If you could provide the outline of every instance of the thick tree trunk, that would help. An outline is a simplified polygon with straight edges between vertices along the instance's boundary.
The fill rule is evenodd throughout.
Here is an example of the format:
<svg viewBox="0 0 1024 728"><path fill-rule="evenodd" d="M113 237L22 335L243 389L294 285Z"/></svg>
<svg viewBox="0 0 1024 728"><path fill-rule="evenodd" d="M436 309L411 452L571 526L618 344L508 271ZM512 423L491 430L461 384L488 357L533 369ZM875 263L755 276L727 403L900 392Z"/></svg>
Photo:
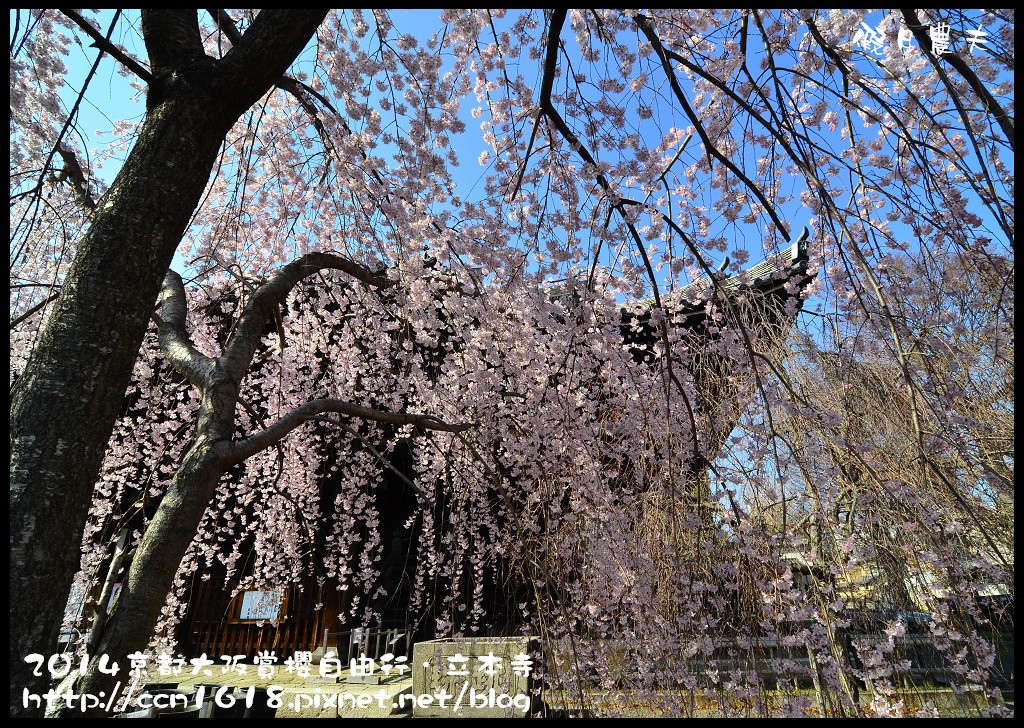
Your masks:
<svg viewBox="0 0 1024 728"><path fill-rule="evenodd" d="M223 119L211 119L201 98L190 102L168 103L149 113L139 140L80 248L51 318L30 363L11 394L11 577L11 627L12 709L21 705L21 688L38 684L26 674L23 656L32 653L52 654L71 582L79 565L81 538L91 494L161 282L208 178L227 127ZM168 181L168 173L174 173L176 184Z"/></svg>
<svg viewBox="0 0 1024 728"><path fill-rule="evenodd" d="M59 692L69 690L76 695L107 695L126 687L127 655L146 650L182 559L198 528L204 513L213 496L224 469L223 445L202 439L187 453L140 544L114 604L108 615L98 644L84 673L68 680ZM60 702L48 714L55 717L109 717L102 706L85 712L77 705L70 707ZM119 664L118 675L110 675L100 671L98 657L106 655ZM119 696L116 705L122 704Z"/></svg>
<svg viewBox="0 0 1024 728"><path fill-rule="evenodd" d="M154 72L147 115L138 139L106 198L94 212L92 226L82 241L57 303L25 370L11 392L10 588L11 592L11 717L36 717L42 710L23 703L23 691L45 693L50 678L33 674L33 666L23 659L33 653L53 655L71 583L79 564L81 538L91 494L160 285L207 182L226 133L243 112L271 87L308 41L327 11L264 11L232 53L219 62L203 55L194 11L144 11L143 24Z"/></svg>

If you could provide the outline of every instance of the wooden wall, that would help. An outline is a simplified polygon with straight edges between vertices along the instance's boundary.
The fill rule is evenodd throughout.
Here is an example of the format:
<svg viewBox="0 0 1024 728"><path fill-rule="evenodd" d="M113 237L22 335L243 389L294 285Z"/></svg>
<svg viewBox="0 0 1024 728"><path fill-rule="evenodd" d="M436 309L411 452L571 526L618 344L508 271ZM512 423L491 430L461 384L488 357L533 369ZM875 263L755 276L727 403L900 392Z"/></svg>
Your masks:
<svg viewBox="0 0 1024 728"><path fill-rule="evenodd" d="M337 630L344 592L339 592L333 585L295 584L288 586L282 621L276 626L268 622L237 622L240 594L232 599L223 584L214 579L204 581L198 577L193 579L188 609L179 632L179 648L186 657L196 657L203 653L219 662L222 655L246 655L248 664L252 664L251 658L261 651L274 650L279 666L296 651L311 651L320 646L325 628Z"/></svg>

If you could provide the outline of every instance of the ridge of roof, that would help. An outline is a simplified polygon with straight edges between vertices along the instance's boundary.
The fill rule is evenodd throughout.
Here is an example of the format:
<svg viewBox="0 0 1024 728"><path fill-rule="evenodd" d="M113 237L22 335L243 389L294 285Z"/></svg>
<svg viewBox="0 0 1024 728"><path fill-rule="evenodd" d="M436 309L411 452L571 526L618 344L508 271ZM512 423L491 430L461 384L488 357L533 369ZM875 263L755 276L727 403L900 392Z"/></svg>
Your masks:
<svg viewBox="0 0 1024 728"><path fill-rule="evenodd" d="M767 293L784 284L793 273L805 271L809 260L807 245L809 230L805 226L795 242L777 255L771 256L733 276L722 278L715 285L707 275L681 289L679 293L687 306L694 306L702 304L707 301L709 292L717 289L732 294L743 290L757 288Z"/></svg>
<svg viewBox="0 0 1024 728"><path fill-rule="evenodd" d="M702 308L717 290L732 295L748 290L756 290L765 294L774 292L785 286L792 277L806 273L809 262L808 246L809 230L805 225L794 243L776 255L772 255L735 275L726 277L720 274L714 274L714 281L708 276L704 276L680 289L676 295L681 301L673 308L676 313L686 315ZM655 307L653 299L645 299L636 303L649 311ZM632 313L624 306L620 308L627 317Z"/></svg>

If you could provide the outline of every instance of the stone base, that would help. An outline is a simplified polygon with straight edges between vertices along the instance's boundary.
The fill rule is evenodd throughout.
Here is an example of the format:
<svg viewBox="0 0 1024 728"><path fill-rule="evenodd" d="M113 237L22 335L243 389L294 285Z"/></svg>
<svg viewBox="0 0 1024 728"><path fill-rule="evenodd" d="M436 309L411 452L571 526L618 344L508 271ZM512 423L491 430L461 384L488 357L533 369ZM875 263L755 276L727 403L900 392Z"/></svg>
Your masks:
<svg viewBox="0 0 1024 728"><path fill-rule="evenodd" d="M381 677L378 675L351 675L351 674L345 677L344 682L351 684L359 684L376 685L381 683Z"/></svg>
<svg viewBox="0 0 1024 728"><path fill-rule="evenodd" d="M413 648L412 679L413 717L471 717L488 718L524 717L540 710L539 697L530 691L538 685L531 675L539 666L533 664L538 652L538 641L531 637L498 637L494 638L449 638L416 643ZM530 666L527 674L524 662Z"/></svg>

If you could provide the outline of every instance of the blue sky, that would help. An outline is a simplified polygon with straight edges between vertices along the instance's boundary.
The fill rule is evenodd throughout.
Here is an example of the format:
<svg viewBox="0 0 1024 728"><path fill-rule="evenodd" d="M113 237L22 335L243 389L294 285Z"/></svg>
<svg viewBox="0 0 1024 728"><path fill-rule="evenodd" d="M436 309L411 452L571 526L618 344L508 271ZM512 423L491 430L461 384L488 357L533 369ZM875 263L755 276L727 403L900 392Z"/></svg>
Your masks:
<svg viewBox="0 0 1024 728"><path fill-rule="evenodd" d="M116 119L140 120L144 112L144 93L132 88L130 80L120 72L117 62L105 55L90 85L90 89L80 109L76 131L88 136L98 131L102 135L96 139L83 140L83 148L109 143L111 127ZM485 147L481 139L480 120L471 117L472 105L467 103L460 109L468 131L456 141L461 161L457 176L461 197L471 198L482 190L482 178L489 172L476 162ZM884 11L871 11L852 39L865 53L858 62L864 75L879 71L871 66L871 54L881 52L881 39L872 36L872 30L880 25L886 17ZM763 258L761 246L763 220L755 224L735 224L724 228L732 238L732 246L746 248L750 255L748 266ZM123 13L112 36L113 41L140 58L147 58L138 32L139 12L130 10ZM437 10L391 11L396 26L425 40L425 32L437 26ZM81 83L98 54L95 48L79 43L72 46L68 61L69 79L73 85ZM797 204L783 206L782 217L791 225L793 238L811 217L811 212ZM634 114L629 115L631 125L650 147L656 145L661 133L652 122L644 122ZM971 16L978 28L961 28L957 43L965 43L970 38L984 43L984 36L967 33L981 33L986 21L978 12ZM565 27L563 37L575 70L586 72L586 65L576 52L571 32ZM113 158L104 162L98 173L109 185L117 171L118 160ZM534 70L523 72L531 83L530 73L538 74L534 86L539 88L539 62L524 59L521 64ZM70 87L63 100L68 107L73 103L76 89ZM99 17L102 24L108 24L113 15L112 11L102 11ZM913 232L904 228L897 233L913 240ZM835 144L839 147L848 144L836 134ZM661 129L676 120L661 118ZM659 110L659 115L678 113L669 108ZM628 92L622 96L624 108L629 108ZM686 127L686 118L679 114L678 126ZM176 258L175 267L181 271L184 263ZM700 149L695 138L691 143L693 150ZM901 223L893 223L893 229L902 228ZM916 40L907 40L908 45L916 45ZM716 266L721 257L710 262Z"/></svg>

